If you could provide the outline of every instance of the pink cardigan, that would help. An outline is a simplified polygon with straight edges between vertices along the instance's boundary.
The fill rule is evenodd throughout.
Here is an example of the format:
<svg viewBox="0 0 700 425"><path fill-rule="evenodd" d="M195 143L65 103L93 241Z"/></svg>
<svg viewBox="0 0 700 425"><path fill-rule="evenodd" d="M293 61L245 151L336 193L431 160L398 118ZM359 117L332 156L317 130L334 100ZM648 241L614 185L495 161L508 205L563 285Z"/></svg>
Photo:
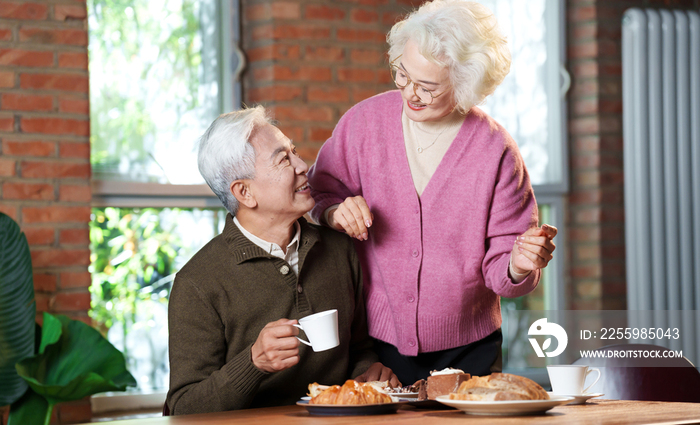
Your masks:
<svg viewBox="0 0 700 425"><path fill-rule="evenodd" d="M323 146L314 165L308 173L316 205L310 214L317 222L325 209L349 196L363 195L375 217L367 241L354 241L362 263L369 332L371 336L394 345L405 355L449 349L482 339L501 326L499 296L518 297L533 291L539 281L540 271L534 272L519 284L513 283L507 273L510 254L516 237L537 224L537 206L525 166L516 144L502 127L477 107L472 108L458 134L420 198L415 191L406 155L401 122L402 100L397 90L375 96L356 105L342 117L331 137Z"/></svg>

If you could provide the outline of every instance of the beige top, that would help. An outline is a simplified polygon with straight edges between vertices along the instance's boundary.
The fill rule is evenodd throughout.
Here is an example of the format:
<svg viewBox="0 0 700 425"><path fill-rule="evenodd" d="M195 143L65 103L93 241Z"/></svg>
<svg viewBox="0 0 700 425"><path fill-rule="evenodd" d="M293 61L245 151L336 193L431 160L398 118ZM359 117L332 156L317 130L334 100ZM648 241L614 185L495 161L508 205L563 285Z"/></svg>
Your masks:
<svg viewBox="0 0 700 425"><path fill-rule="evenodd" d="M456 137L464 120L465 116L455 111L438 121L428 122L416 122L408 118L406 114L402 111L402 123L404 139L410 170L418 196L420 196L435 172L444 155ZM328 216L336 209L339 204L335 204L325 210L323 216L323 221L328 224Z"/></svg>
<svg viewBox="0 0 700 425"><path fill-rule="evenodd" d="M402 123L405 145L410 169L416 191L420 198L421 195L462 126L465 116L455 110L450 114L437 121L425 122L415 122L402 113Z"/></svg>

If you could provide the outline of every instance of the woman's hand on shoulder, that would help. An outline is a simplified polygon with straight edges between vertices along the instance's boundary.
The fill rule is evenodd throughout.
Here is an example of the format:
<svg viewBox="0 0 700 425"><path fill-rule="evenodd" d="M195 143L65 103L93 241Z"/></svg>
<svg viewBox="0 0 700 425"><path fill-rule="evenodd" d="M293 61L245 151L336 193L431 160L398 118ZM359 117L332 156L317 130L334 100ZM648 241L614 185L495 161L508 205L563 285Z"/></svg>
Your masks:
<svg viewBox="0 0 700 425"><path fill-rule="evenodd" d="M555 246L553 239L557 233L557 228L544 224L538 228L531 228L516 239L511 255L511 265L516 273L523 274L546 267L553 257L553 253Z"/></svg>
<svg viewBox="0 0 700 425"><path fill-rule="evenodd" d="M339 231L344 231L351 237L360 240L368 240L368 228L372 226L373 216L363 196L347 197L336 209L328 214L328 226Z"/></svg>

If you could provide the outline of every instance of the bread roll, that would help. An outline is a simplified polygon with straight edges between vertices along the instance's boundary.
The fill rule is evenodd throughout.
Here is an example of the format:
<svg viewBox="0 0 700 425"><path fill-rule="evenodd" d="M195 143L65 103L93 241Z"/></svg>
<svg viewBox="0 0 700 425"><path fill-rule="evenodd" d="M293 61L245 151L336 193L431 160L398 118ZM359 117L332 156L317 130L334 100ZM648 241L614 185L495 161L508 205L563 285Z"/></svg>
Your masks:
<svg viewBox="0 0 700 425"><path fill-rule="evenodd" d="M526 400L548 400L549 396L545 390L537 383L527 378L511 374L495 373L491 375L480 377L475 376L461 384L456 393L450 393L450 399L456 400L487 401Z"/></svg>
<svg viewBox="0 0 700 425"><path fill-rule="evenodd" d="M368 404L389 403L393 401L390 396L377 390L370 384L357 382L353 380L347 380L342 386L334 385L321 392L310 400L308 404L339 405L357 405Z"/></svg>

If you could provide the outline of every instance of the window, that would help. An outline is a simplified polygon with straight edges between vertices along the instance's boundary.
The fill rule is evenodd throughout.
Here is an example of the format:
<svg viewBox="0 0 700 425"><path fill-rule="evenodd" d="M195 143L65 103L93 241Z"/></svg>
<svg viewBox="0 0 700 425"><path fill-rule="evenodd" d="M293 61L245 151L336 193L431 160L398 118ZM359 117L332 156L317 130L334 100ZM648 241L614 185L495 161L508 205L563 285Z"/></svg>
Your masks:
<svg viewBox="0 0 700 425"><path fill-rule="evenodd" d="M565 58L564 19L564 3L560 0L536 0L525 2L513 0L479 0L495 13L501 28L508 40L512 58L510 73L492 96L488 97L482 108L504 126L518 144L526 164L540 208L546 215L541 221L554 225L560 230L557 239L559 247L555 252L555 257L546 270L547 285L544 279L544 309L564 308L563 296L556 283L563 282L562 249L565 236L563 232L563 199L568 190L568 180L566 138L566 112L565 95L568 88L568 76L563 66Z"/></svg>
<svg viewBox="0 0 700 425"><path fill-rule="evenodd" d="M507 36L512 58L510 73L492 96L488 97L482 108L504 126L518 144L528 169L540 210L540 223L546 223L556 226L559 230L554 258L544 271L539 287L534 293L520 299L502 301L504 319L508 309L557 310L565 308L563 288L564 276L563 266L565 239L563 215L563 201L568 189L568 179L566 139L566 108L565 97L569 82L569 77L563 65L565 59L564 2L560 0L534 0L525 2L516 0L478 0L493 11L503 32ZM514 328L504 330L504 351L510 350L514 353L527 353L530 347L509 347L508 332L526 334L528 324L520 323ZM546 382L547 378L545 373L544 377L530 376L536 380ZM518 338L521 342L527 338Z"/></svg>
<svg viewBox="0 0 700 425"><path fill-rule="evenodd" d="M240 106L240 88L237 80L243 61L238 48L238 0L88 0L91 137L91 160L93 171L93 211L91 229L92 317L111 342L125 353L129 369L137 380L140 392L158 392L163 397L154 401L161 404L168 386L167 317L167 299L174 274L202 246L222 230L225 212L219 201L205 184L197 169L195 143L217 115Z"/></svg>
<svg viewBox="0 0 700 425"><path fill-rule="evenodd" d="M563 69L564 52L563 19L563 3L558 0L536 0L525 2L510 0L481 0L480 2L492 10L508 40L512 58L510 73L492 96L488 98L482 108L504 126L518 143L533 184L537 187L557 186L566 191L565 146L565 105L563 100L568 84L568 77Z"/></svg>
<svg viewBox="0 0 700 425"><path fill-rule="evenodd" d="M225 107L221 88L222 72L220 27L217 23L219 6L215 0L134 0L118 2L91 0L90 20L91 161L96 178L101 180L171 184L204 184L196 165L196 154L193 143Z"/></svg>
<svg viewBox="0 0 700 425"><path fill-rule="evenodd" d="M99 325L110 341L125 354L128 369L137 380L139 389L146 391L161 391L168 388L169 365L168 360L167 303L174 275L203 245L222 231L225 215L225 209L137 208L123 208L108 207L93 209L91 225L91 243L92 303L91 316Z"/></svg>

